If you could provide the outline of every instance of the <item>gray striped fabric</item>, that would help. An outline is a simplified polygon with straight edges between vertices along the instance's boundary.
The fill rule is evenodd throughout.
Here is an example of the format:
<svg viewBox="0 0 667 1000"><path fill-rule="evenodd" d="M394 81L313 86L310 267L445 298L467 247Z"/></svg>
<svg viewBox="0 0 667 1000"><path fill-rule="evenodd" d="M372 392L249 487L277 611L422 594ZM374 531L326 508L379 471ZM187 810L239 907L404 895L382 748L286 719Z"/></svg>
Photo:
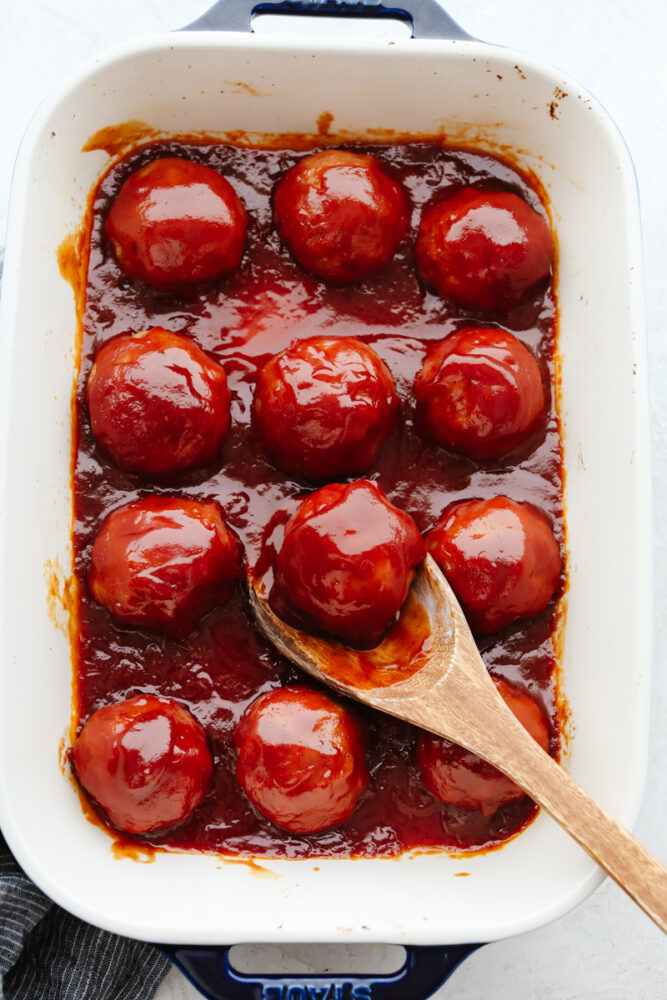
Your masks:
<svg viewBox="0 0 667 1000"><path fill-rule="evenodd" d="M35 886L16 863L0 832L0 1000L150 1000L170 967L169 961L151 945L126 939L92 927L58 907ZM2 280L3 248L0 244L0 285Z"/></svg>
<svg viewBox="0 0 667 1000"><path fill-rule="evenodd" d="M54 904L30 881L17 864L0 835L0 1000L150 1000L169 968L169 961L151 945L126 939L95 928L74 917Z"/></svg>

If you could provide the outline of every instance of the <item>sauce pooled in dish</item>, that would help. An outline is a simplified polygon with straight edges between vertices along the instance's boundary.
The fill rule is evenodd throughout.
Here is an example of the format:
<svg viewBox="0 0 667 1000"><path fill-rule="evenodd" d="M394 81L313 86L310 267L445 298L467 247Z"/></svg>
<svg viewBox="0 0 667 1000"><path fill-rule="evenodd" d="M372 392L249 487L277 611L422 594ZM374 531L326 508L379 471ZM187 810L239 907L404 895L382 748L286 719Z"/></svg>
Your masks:
<svg viewBox="0 0 667 1000"><path fill-rule="evenodd" d="M355 625L340 632L347 641L371 647L383 633L399 645L408 641L396 616L427 545L454 579L473 623L484 660L498 685L542 723L537 738L557 755L560 737L555 692L557 600L563 586L561 449L553 386L556 329L551 232L538 193L521 171L488 154L423 141L317 151L169 142L147 146L116 162L97 187L90 220L90 254L78 390L74 477L74 566L79 580L76 697L80 734L72 752L76 773L106 822L148 845L257 856L316 857L394 856L409 849L485 849L503 842L528 823L537 809L524 794L501 794L493 774L459 795L449 779L463 767L405 723L332 697L273 650L252 619L241 567L281 585L297 559L281 555L302 512L316 506L318 494L367 495L396 513L406 539L369 562L330 564L305 540L301 551ZM213 766L187 804L144 824L131 806L122 812L86 778L81 749L97 712L138 702L167 701L198 723ZM305 607L289 582L286 600L317 629L334 632L337 624ZM126 372L114 353L120 344L136 353L141 376ZM376 662L377 677L390 682L394 665ZM377 522L364 514L349 530L362 532ZM413 635L415 664L429 639ZM329 541L328 556L343 545L338 527ZM361 600L358 585L365 575L376 583ZM515 525L499 539L497 521Z"/></svg>

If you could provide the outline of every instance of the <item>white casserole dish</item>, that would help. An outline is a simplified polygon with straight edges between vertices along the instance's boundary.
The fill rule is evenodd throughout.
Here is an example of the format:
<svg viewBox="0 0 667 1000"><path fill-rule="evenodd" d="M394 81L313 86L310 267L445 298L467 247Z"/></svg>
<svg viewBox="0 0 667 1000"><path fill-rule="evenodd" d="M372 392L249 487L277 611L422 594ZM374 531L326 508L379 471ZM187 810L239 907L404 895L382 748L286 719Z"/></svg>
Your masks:
<svg viewBox="0 0 667 1000"><path fill-rule="evenodd" d="M493 150L509 148L539 177L548 195L559 242L560 339L569 574L562 668L573 730L567 764L576 780L625 825L632 825L639 808L645 769L650 651L649 485L639 230L634 176L626 149L604 111L572 82L525 55L468 41L410 41L391 43L287 42L240 34L167 35L124 47L88 67L37 114L23 143L15 175L3 288L3 486L1 534L0 817L4 834L21 865L52 898L80 917L119 933L150 940L210 944L238 941L385 941L432 944L490 940L535 927L565 912L599 884L602 872L544 815L500 851L463 859L432 855L388 861L261 862L276 878L208 856L161 854L149 866L113 857L109 836L84 820L73 786L61 772L58 747L69 728L71 673L69 639L56 628L49 596L54 566L64 580L71 564L70 415L76 321L72 291L58 271L57 247L81 222L88 192L108 163L107 153L80 151L88 138L102 127L139 119L160 133L313 132L323 110L333 114L332 131L362 135L368 128L443 135L450 141Z"/></svg>

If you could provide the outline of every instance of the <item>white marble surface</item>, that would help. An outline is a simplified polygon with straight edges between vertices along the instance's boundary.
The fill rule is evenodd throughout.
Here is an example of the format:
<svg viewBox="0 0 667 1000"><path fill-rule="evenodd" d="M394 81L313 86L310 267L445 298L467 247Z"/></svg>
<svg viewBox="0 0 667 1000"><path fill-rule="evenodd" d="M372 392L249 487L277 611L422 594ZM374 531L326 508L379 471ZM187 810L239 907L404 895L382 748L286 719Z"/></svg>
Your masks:
<svg viewBox="0 0 667 1000"><path fill-rule="evenodd" d="M667 35L667 6L660 0L448 0L447 9L472 35L541 56L581 82L606 106L625 136L638 170L644 237L654 478L655 645L650 760L646 795L635 833L661 858L667 861L667 788L663 768L667 758L667 677L663 662L667 656L667 457L664 450L667 431L667 262L665 253L667 218L665 173L666 133L665 39ZM593 896L561 920L523 936L486 946L468 959L436 996L472 1000L589 1000L660 1000L667 997L667 950L664 937L615 885L607 881ZM22 132L33 109L76 65L115 42L188 24L208 8L204 0L0 0L0 230L0 247L3 243L12 167ZM256 971L327 969L336 955L327 947L246 951L246 959ZM158 989L157 1000L194 1000L199 995L175 969ZM364 971L371 958L378 969L378 950L358 947L345 954L351 970ZM361 31L361 27L348 24L342 30Z"/></svg>

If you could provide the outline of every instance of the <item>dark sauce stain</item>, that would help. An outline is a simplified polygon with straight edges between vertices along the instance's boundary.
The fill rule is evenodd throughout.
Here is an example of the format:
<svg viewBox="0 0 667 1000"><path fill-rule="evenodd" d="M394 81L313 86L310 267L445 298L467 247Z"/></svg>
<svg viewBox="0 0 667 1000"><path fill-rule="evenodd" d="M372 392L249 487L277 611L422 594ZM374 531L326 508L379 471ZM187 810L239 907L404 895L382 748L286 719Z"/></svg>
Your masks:
<svg viewBox="0 0 667 1000"><path fill-rule="evenodd" d="M227 865L241 865L245 868L255 877L259 879L280 880L283 876L269 868L259 864L251 858L229 858L220 858L221 862Z"/></svg>
<svg viewBox="0 0 667 1000"><path fill-rule="evenodd" d="M107 152L109 156L118 156L143 143L156 139L159 133L146 123L140 120L130 120L119 124L102 128L90 136L82 148L82 152L101 150Z"/></svg>
<svg viewBox="0 0 667 1000"><path fill-rule="evenodd" d="M242 81L233 81L232 84L233 92L248 94L252 96L262 96L261 92L246 82Z"/></svg>
<svg viewBox="0 0 667 1000"><path fill-rule="evenodd" d="M315 836L297 836L277 828L254 811L236 781L232 734L246 706L261 693L286 683L303 682L303 675L269 646L252 619L244 590L205 617L184 641L120 626L90 596L85 585L92 542L104 516L115 507L152 492L217 500L244 543L249 566L258 562L269 521L283 521L311 486L285 477L264 458L249 419L256 374L265 361L297 338L322 334L353 335L372 345L392 370L403 407L402 429L385 447L368 477L378 480L391 501L411 513L422 531L431 527L451 500L504 494L539 505L554 519L557 538L563 542L561 455L558 420L552 391L544 428L507 460L480 465L425 443L413 431L410 388L430 343L481 317L450 305L423 287L415 273L411 253L422 206L462 185L514 191L543 213L536 186L511 165L491 155L424 142L387 146L355 144L353 148L376 154L406 187L413 203L412 230L394 259L380 274L355 287L326 286L303 272L281 244L272 223L271 198L275 183L300 155L292 149L166 142L141 149L112 166L93 196L86 307L78 384L74 466L75 513L73 534L76 574L81 581L75 658L78 674L74 702L81 722L102 705L148 691L184 701L207 729L216 762L213 791L185 824L141 840L148 847L289 858L396 856L407 850L481 851L512 837L534 817L537 808L526 797L501 809L492 817L441 805L423 787L414 763L415 730L405 723L356 706L368 729L370 785L350 821ZM113 335L154 325L190 335L226 368L232 397L232 427L218 459L207 467L155 485L118 469L96 448L84 402L85 382L95 351ZM136 284L123 274L103 238L103 222L115 194L126 177L149 160L166 155L184 155L222 171L245 202L250 218L246 252L238 272L227 280L177 296ZM553 602L542 615L484 638L479 647L490 670L533 692L551 721L553 754L560 748L555 688L557 611ZM553 289L549 285L511 314L482 317L482 321L513 331L537 356L546 384L553 385L556 315Z"/></svg>
<svg viewBox="0 0 667 1000"><path fill-rule="evenodd" d="M548 105L550 117L555 120L558 120L560 116L559 114L560 102L569 95L564 91L560 87L556 86L554 89L553 99Z"/></svg>
<svg viewBox="0 0 667 1000"><path fill-rule="evenodd" d="M66 576L63 571L58 559L48 560L44 568L44 575L47 591L46 599L48 616L54 626L68 636L71 617L76 605L77 593L76 581L73 576Z"/></svg>
<svg viewBox="0 0 667 1000"><path fill-rule="evenodd" d="M329 132L334 119L334 117L332 113L328 111L323 111L319 116L317 120L317 131L320 136L326 136Z"/></svg>
<svg viewBox="0 0 667 1000"><path fill-rule="evenodd" d="M87 231L85 227L75 232L67 235L59 245L57 253L57 263L61 277L72 287L77 307L77 313L82 316L85 299L86 287L86 262L88 250Z"/></svg>

